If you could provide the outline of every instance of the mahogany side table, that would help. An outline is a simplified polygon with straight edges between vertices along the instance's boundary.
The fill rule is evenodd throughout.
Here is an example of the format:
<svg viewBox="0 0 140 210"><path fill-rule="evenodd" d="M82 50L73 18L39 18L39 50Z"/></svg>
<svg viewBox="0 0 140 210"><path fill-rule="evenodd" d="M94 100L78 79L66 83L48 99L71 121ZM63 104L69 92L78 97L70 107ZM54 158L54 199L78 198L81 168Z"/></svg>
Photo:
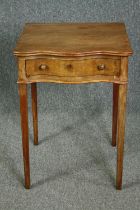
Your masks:
<svg viewBox="0 0 140 210"><path fill-rule="evenodd" d="M25 180L25 187L29 189L30 187L30 174L29 151L28 122L27 97L27 85L31 84L32 106L34 137L34 144L38 144L38 128L37 105L37 88L36 84L39 82L69 83L73 84L99 82L108 82L113 83L113 108L112 131L112 146L116 146L117 141L117 164L116 187L118 189L122 189L123 156L124 144L125 122L126 102L128 76L128 56L132 54L132 50L128 38L124 23L74 23L32 24L30 23L25 25L22 33L13 54L17 55L18 67L18 81L20 101L21 122L23 153Z"/></svg>

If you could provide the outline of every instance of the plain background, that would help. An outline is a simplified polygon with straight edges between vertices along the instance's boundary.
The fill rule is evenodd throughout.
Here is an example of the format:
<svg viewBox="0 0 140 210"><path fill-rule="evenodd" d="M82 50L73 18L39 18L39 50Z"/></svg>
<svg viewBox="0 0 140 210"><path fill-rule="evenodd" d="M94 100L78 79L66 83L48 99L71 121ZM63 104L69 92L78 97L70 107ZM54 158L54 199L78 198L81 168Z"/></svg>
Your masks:
<svg viewBox="0 0 140 210"><path fill-rule="evenodd" d="M10 208L11 210L20 209L83 209L139 209L140 201L140 169L139 165L140 161L140 69L140 0L134 0L47 0L0 0L0 209L5 210ZM126 137L124 167L124 184L122 192L117 192L114 187L115 181L116 157L116 149L112 148L110 144L111 140L111 116L112 84L106 84L67 85L53 84L38 84L38 90L39 120L39 139L40 143L38 147L33 146L32 124L31 114L29 116L30 138L32 187L31 191L26 191L23 186L23 175L21 139L18 90L16 82L17 78L17 70L16 59L13 55L13 51L17 40L25 22L125 22L127 31L132 44L134 54L129 60L129 77L128 96ZM29 98L29 114L31 112L31 103ZM29 97L30 99L30 86L29 88Z"/></svg>

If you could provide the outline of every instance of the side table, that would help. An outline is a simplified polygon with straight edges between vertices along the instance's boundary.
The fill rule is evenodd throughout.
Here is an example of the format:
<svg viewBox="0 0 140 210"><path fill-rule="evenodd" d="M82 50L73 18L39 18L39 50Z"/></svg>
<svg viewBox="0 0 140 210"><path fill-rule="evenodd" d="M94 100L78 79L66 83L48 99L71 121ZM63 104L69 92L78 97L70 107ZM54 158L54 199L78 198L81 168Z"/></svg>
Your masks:
<svg viewBox="0 0 140 210"><path fill-rule="evenodd" d="M116 146L117 141L117 165L116 186L117 190L122 188L123 156L124 144L125 122L126 100L128 77L128 56L132 54L132 50L128 38L124 23L64 23L44 24L30 23L25 25L25 26L13 54L17 55L18 67L18 81L20 101L21 122L23 153L25 180L25 187L29 189L30 187L30 174L29 151L28 122L27 95L27 85L31 84L32 106L34 137L34 144L38 144L38 128L37 105L37 82L49 82L71 84L99 82L108 82L113 83L113 108L112 131L112 146Z"/></svg>

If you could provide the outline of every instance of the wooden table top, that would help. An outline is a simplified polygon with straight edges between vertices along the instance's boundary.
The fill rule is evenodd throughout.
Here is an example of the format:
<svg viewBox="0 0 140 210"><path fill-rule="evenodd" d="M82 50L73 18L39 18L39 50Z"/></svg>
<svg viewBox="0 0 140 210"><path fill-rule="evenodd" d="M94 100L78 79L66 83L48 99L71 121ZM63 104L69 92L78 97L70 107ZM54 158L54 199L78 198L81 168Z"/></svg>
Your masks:
<svg viewBox="0 0 140 210"><path fill-rule="evenodd" d="M53 23L45 24L31 23L27 23L24 27L23 32L22 32L16 47L13 53L18 56L44 55L69 56L77 56L96 55L100 54L107 55L112 55L127 56L132 54L132 50L129 42L124 23Z"/></svg>

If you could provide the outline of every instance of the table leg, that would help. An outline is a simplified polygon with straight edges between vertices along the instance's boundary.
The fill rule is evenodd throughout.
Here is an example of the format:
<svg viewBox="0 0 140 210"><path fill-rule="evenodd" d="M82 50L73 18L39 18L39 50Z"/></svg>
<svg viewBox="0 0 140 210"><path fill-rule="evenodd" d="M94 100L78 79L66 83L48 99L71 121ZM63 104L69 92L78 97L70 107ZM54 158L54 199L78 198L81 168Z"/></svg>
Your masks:
<svg viewBox="0 0 140 210"><path fill-rule="evenodd" d="M120 190L121 190L122 186L122 182L123 166L123 156L124 144L125 126L125 120L126 104L127 86L127 84L120 84L119 87L119 91L118 108L118 130L117 147L117 171L116 184L116 188Z"/></svg>
<svg viewBox="0 0 140 210"><path fill-rule="evenodd" d="M32 83L31 86L32 103L32 108L33 122L34 139L34 144L37 145L38 143L38 122L37 107L37 87L36 83Z"/></svg>
<svg viewBox="0 0 140 210"><path fill-rule="evenodd" d="M113 110L112 125L112 146L116 146L117 129L117 124L118 116L117 118L118 112L118 95L119 85L114 83L113 84Z"/></svg>
<svg viewBox="0 0 140 210"><path fill-rule="evenodd" d="M25 84L19 84L19 88L20 104L21 121L22 138L23 154L24 167L25 181L25 188L29 189L30 187L30 170L29 153L29 147L28 130L28 109L27 92L27 85Z"/></svg>

